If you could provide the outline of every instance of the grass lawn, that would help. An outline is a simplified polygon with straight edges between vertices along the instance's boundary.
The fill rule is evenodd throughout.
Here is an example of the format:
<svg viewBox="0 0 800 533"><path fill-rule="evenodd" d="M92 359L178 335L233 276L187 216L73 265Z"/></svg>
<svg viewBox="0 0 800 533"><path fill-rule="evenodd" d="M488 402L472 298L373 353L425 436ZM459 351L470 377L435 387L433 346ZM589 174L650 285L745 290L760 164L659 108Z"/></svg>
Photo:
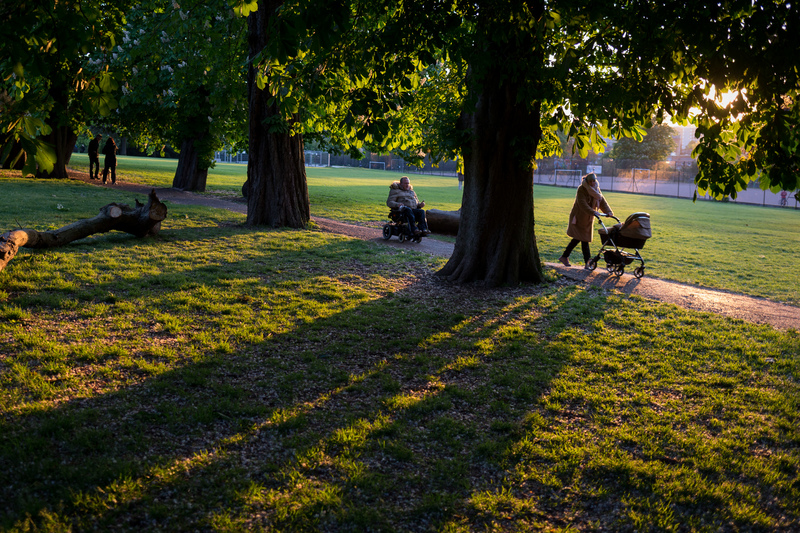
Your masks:
<svg viewBox="0 0 800 533"><path fill-rule="evenodd" d="M800 527L800 335L553 279L551 284L484 291L445 284L433 275L443 259L316 231L249 229L237 213L172 204L159 237L144 240L116 233L94 236L58 249L21 252L0 275L0 530L5 531L572 531L791 531ZM120 191L73 183L0 178L0 227L54 228L94 214L101 205L122 200ZM552 242L540 244L546 255L564 245L563 226L571 191L537 187L537 226ZM356 211L367 210L362 187L326 176L309 178L333 199L349 195ZM785 212L707 203L745 221ZM636 208L646 197L615 195L610 202L619 213ZM424 198L434 204L437 179L412 178ZM654 221L692 218L665 204ZM651 252L656 273L656 241L668 239L668 225L659 223ZM368 187L387 189L381 173Z"/></svg>
<svg viewBox="0 0 800 533"><path fill-rule="evenodd" d="M609 192L607 198L618 217L623 218L637 210L651 213L654 234L642 251L647 267L648 276L763 297L800 306L800 285L796 268L800 261L800 211L716 202L692 202L688 200ZM343 168L309 168L307 172L312 215L357 223L379 225L386 219L385 200L390 182L400 178L396 173L372 170ZM574 190L561 187L535 186L535 211L537 240L543 260L556 262L569 240L565 233L568 215L574 200ZM176 160L120 156L119 171L125 180L167 187L171 186ZM455 178L412 174L412 182L421 200L425 200L428 208L455 210L460 209L461 195ZM246 165L223 163L210 170L208 181L209 194L221 196L241 195L241 187L246 177ZM75 153L73 164L74 168L88 169L88 155ZM573 253L573 261L580 263L580 249ZM599 250L599 239L595 239L591 250Z"/></svg>

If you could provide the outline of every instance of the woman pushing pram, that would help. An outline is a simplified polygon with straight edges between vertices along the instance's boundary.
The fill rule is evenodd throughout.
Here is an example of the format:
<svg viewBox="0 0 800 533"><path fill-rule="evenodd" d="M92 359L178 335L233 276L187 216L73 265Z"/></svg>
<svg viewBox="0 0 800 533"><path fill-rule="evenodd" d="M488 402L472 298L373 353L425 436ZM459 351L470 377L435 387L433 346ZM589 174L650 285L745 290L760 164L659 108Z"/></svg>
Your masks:
<svg viewBox="0 0 800 533"><path fill-rule="evenodd" d="M582 179L581 184L578 188L573 206L569 216L569 223L566 234L572 238L559 260L564 266L570 266L569 255L580 242L586 270L590 269L589 265L591 254L589 243L592 242L592 231L594 218L600 215L599 209L607 216L613 216L613 212L601 192L597 178L594 173L588 173Z"/></svg>
<svg viewBox="0 0 800 533"><path fill-rule="evenodd" d="M608 272L618 275L624 274L625 266L639 260L640 264L632 273L637 278L641 278L645 271L644 261L639 251L651 236L650 214L642 212L632 213L622 224L614 214L601 192L596 175L591 173L583 177L581 185L578 189L570 217L567 233L572 239L559 259L564 266L570 266L569 256L578 243L581 243L586 270L595 270L601 257L605 260ZM602 245L596 256L592 258L589 244L592 240L592 227L595 217L603 227L598 230ZM613 218L618 222L609 228L602 222L601 216ZM633 253L625 249L633 249Z"/></svg>

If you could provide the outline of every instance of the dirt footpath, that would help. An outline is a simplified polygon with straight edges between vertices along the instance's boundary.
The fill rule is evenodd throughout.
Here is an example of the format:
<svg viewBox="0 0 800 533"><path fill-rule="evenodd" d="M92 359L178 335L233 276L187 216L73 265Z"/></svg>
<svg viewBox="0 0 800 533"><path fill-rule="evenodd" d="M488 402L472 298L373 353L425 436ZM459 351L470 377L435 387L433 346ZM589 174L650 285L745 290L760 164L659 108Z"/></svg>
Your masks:
<svg viewBox="0 0 800 533"><path fill-rule="evenodd" d="M609 274L606 270L600 267L592 272L576 266L566 267L558 263L549 263L545 265L562 273L565 277L611 289L615 289L627 294L633 294L674 304L684 308L713 313L761 324L768 324L779 330L800 329L800 308L774 302L761 298L757 298L718 290L714 290L652 278L647 276L637 279L628 273L618 276Z"/></svg>
<svg viewBox="0 0 800 533"><path fill-rule="evenodd" d="M611 275L601 267L594 271L588 271L578 266L566 267L558 263L545 263L546 266L573 280L669 303L688 309L716 314L761 324L768 324L780 330L800 329L800 308L774 302L764 299L661 280L646 276L638 280L628 273L621 276ZM381 229L344 223L312 216L312 221L323 231L345 235L401 249L410 249L448 258L453 252L453 244L425 237L420 243L401 242L395 237L387 241L383 240ZM184 204L201 205L245 213L248 207L242 202L218 199L208 196L165 188L157 188L156 193L161 200ZM114 188L145 195L149 193L151 187L125 183L118 181ZM99 182L88 180L88 174L70 172L71 178L102 186Z"/></svg>
<svg viewBox="0 0 800 533"><path fill-rule="evenodd" d="M800 329L800 308L774 302L764 299L661 280L646 276L638 280L628 273L618 276L609 274L606 270L600 267L594 271L588 271L579 266L566 267L559 263L545 263L545 267L555 270L566 277L573 280L644 297L671 303L684 308L717 314L761 324L768 324L780 330ZM452 244L426 237L420 244L402 243L394 237L388 241L384 241L378 229L350 225L312 217L323 230L347 235L403 249L412 249L448 258L452 253L453 248Z"/></svg>

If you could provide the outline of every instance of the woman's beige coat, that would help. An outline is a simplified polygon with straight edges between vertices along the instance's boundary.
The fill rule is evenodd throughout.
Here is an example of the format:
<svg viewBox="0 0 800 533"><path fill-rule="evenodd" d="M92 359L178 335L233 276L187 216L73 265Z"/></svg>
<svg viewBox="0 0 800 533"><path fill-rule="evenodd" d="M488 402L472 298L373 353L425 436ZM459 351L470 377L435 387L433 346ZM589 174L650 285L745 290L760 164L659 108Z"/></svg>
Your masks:
<svg viewBox="0 0 800 533"><path fill-rule="evenodd" d="M588 242L592 242L593 238L593 233L594 213L599 210L608 215L613 215L613 212L603 196L600 192L599 188L595 189L584 180L577 191L575 201L569 217L569 224L567 230L567 235L579 241Z"/></svg>

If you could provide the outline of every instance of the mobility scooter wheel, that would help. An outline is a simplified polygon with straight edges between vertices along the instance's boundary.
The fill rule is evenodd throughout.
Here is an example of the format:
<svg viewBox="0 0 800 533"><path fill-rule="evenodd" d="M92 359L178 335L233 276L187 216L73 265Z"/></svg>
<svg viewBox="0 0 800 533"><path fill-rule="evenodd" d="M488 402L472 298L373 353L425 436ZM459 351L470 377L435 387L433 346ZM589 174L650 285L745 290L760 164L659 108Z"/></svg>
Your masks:
<svg viewBox="0 0 800 533"><path fill-rule="evenodd" d="M391 225L387 224L386 223L383 227L383 231L382 235L384 240L388 240L391 238L392 234L392 230Z"/></svg>

